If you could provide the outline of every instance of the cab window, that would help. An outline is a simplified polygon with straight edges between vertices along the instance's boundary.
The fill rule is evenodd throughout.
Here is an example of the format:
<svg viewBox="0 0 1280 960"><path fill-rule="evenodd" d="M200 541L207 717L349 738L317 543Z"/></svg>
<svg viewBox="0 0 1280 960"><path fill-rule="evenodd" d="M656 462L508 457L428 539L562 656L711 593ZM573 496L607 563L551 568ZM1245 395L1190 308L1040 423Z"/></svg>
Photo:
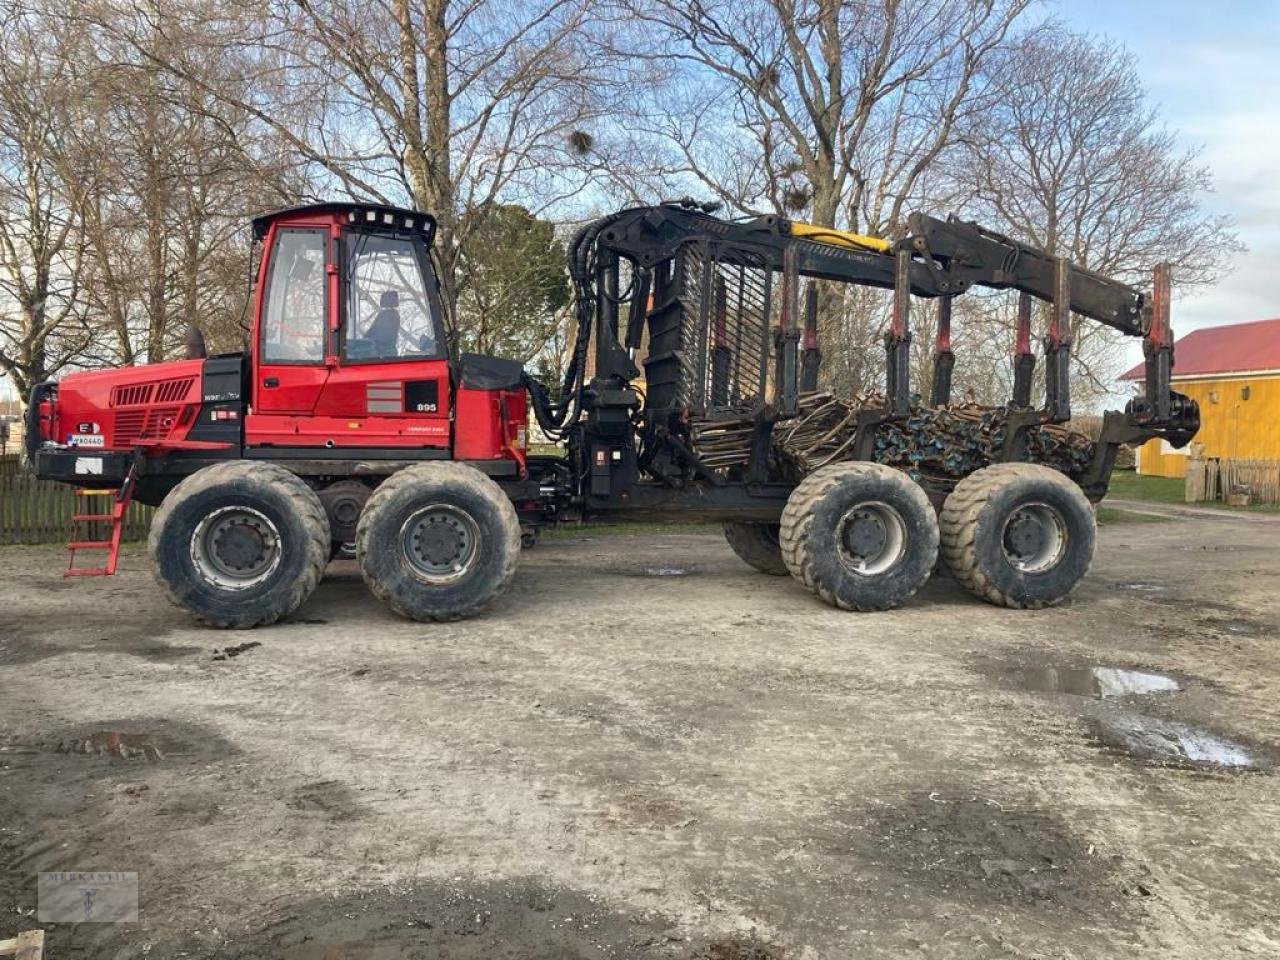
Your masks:
<svg viewBox="0 0 1280 960"><path fill-rule="evenodd" d="M412 236L375 233L354 233L348 238L347 295L343 353L347 359L376 361L431 358L439 355L435 305L428 295L424 270L425 253L421 239Z"/></svg>
<svg viewBox="0 0 1280 960"><path fill-rule="evenodd" d="M269 272L263 328L261 356L265 362L322 362L324 354L327 309L325 258L327 232L323 230L283 229L278 232Z"/></svg>

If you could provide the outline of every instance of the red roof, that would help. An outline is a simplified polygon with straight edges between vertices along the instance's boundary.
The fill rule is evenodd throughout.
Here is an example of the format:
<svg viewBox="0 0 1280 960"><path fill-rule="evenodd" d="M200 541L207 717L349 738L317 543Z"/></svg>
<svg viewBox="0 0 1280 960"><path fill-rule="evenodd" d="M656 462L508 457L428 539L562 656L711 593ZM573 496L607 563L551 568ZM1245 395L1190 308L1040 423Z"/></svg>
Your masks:
<svg viewBox="0 0 1280 960"><path fill-rule="evenodd" d="M1175 341L1173 376L1178 377L1280 369L1280 318L1204 328L1194 331ZM1144 364L1139 364L1121 375L1120 380L1138 380L1144 376Z"/></svg>

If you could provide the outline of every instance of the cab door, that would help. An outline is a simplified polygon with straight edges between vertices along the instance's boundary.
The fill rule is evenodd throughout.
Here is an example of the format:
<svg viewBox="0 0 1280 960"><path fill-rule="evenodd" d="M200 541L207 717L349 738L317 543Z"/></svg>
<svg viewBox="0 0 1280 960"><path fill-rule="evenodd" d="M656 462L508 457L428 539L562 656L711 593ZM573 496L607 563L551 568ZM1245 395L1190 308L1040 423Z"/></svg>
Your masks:
<svg viewBox="0 0 1280 960"><path fill-rule="evenodd" d="M320 393L311 429L322 432L334 446L449 448L450 383L441 307L423 232L365 227L344 230L340 247L342 251L339 356Z"/></svg>
<svg viewBox="0 0 1280 960"><path fill-rule="evenodd" d="M329 254L329 228L280 227L274 231L268 255L267 274L258 311L258 339L253 389L253 410L258 415L301 416L312 414L330 370L326 360L327 333L330 328L332 288ZM287 429L283 420L279 428Z"/></svg>

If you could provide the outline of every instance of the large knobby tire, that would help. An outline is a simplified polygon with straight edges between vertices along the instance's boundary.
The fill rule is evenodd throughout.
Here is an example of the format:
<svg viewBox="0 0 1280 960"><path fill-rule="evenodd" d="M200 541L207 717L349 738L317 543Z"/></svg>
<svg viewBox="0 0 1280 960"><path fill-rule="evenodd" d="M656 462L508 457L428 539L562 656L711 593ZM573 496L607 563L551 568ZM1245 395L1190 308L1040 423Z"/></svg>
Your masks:
<svg viewBox="0 0 1280 960"><path fill-rule="evenodd" d="M739 558L758 571L769 575L786 576L789 572L783 559L779 539L779 523L729 521L723 525L725 538Z"/></svg>
<svg viewBox="0 0 1280 960"><path fill-rule="evenodd" d="M278 465L247 461L231 461L199 470L179 483L165 498L150 524L149 549L157 579L173 603L193 614L201 622L218 628L246 628L272 623L294 612L314 592L329 558L330 534L327 518L317 496L302 480Z"/></svg>
<svg viewBox="0 0 1280 960"><path fill-rule="evenodd" d="M974 594L993 603L1014 608L1038 608L1056 604L1072 592L1090 568L1096 540L1096 518L1082 490L1065 475L1046 466L1024 463L1003 463L980 469L959 482L946 500L940 518L943 556L955 578Z"/></svg>
<svg viewBox="0 0 1280 960"><path fill-rule="evenodd" d="M513 504L493 480L474 468L457 462L419 463L395 473L377 488L365 506L357 526L356 553L365 581L376 596L401 615L420 621L452 621L475 614L507 588L518 562L521 548L521 528Z"/></svg>
<svg viewBox="0 0 1280 960"><path fill-rule="evenodd" d="M904 473L878 463L847 462L825 466L806 477L792 492L781 517L780 540L784 561L794 577L828 603L843 609L868 611L892 609L913 595L930 576L937 556L939 535L936 515L922 488Z"/></svg>

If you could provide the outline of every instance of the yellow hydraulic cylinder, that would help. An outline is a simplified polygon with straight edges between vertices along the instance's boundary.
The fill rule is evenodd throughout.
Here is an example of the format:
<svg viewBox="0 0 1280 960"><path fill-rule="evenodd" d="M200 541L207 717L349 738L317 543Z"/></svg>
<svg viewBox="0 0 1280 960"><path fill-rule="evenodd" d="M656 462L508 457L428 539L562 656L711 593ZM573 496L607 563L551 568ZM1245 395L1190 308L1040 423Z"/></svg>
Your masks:
<svg viewBox="0 0 1280 960"><path fill-rule="evenodd" d="M790 236L849 248L870 250L882 253L889 253L892 249L892 243L881 238L854 233L790 220L789 227Z"/></svg>

